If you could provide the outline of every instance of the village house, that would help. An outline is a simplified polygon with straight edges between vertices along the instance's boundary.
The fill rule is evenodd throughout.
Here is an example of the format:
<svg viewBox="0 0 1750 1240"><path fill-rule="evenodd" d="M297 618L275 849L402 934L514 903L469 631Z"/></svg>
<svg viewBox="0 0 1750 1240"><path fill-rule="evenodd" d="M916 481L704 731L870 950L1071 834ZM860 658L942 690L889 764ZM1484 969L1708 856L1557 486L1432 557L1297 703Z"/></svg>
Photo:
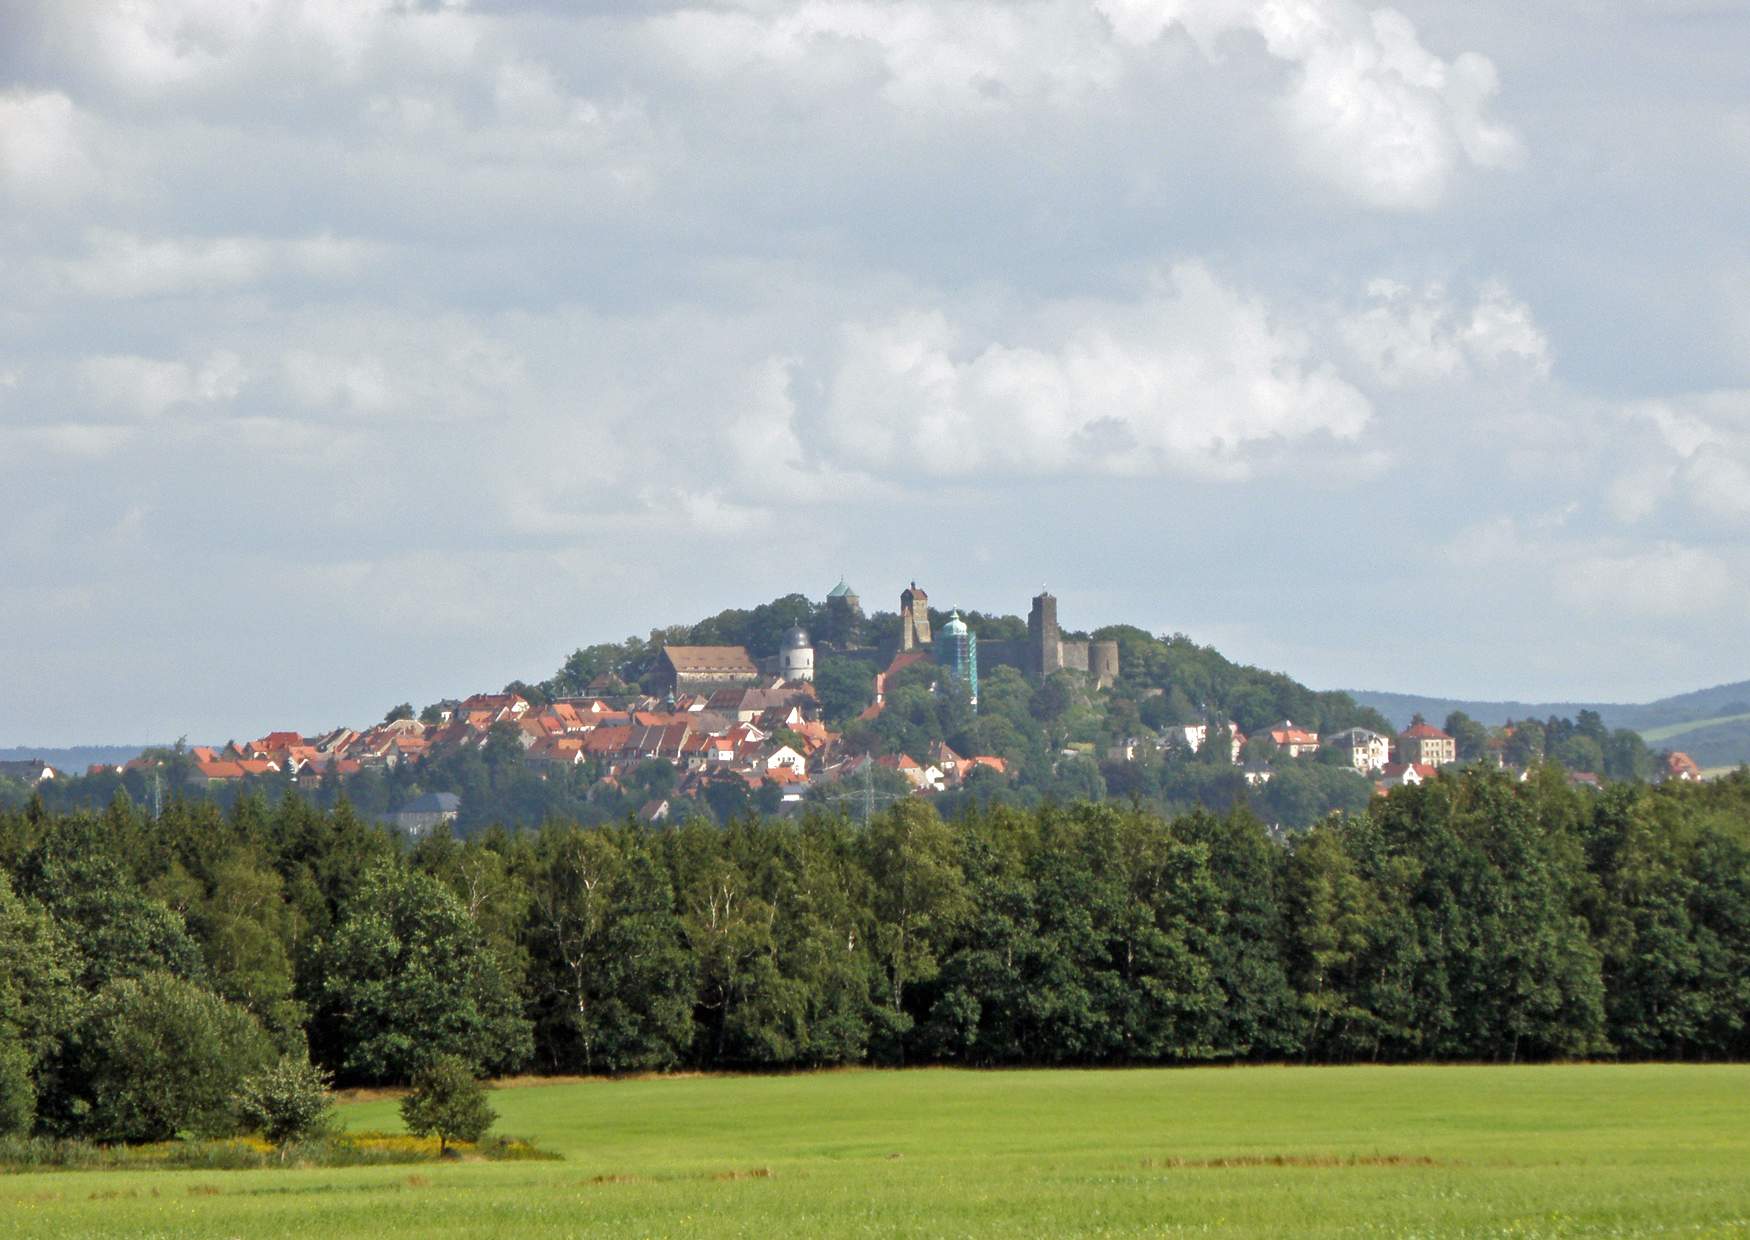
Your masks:
<svg viewBox="0 0 1750 1240"><path fill-rule="evenodd" d="M1391 738L1362 727L1353 727L1325 737L1323 744L1344 753L1355 770L1364 774L1383 769L1391 761Z"/></svg>
<svg viewBox="0 0 1750 1240"><path fill-rule="evenodd" d="M1693 782L1702 780L1703 776L1700 766L1686 753L1679 751L1672 751L1665 756L1663 778L1668 781Z"/></svg>
<svg viewBox="0 0 1750 1240"><path fill-rule="evenodd" d="M461 803L460 796L447 792L427 793L404 805L389 817L390 823L411 836L420 836L441 824L454 821L459 814Z"/></svg>
<svg viewBox="0 0 1750 1240"><path fill-rule="evenodd" d="M1286 719L1253 735L1253 741L1261 736L1269 739L1281 753L1291 758L1295 758L1316 753L1320 746L1319 733L1298 727Z"/></svg>
<svg viewBox="0 0 1750 1240"><path fill-rule="evenodd" d="M1457 762L1456 740L1443 731L1423 722L1417 722L1398 735L1397 762L1419 764L1437 767Z"/></svg>
<svg viewBox="0 0 1750 1240"><path fill-rule="evenodd" d="M0 762L0 777L19 781L29 785L38 785L55 779L58 775L56 769L41 759L30 759L22 761L10 761Z"/></svg>
<svg viewBox="0 0 1750 1240"><path fill-rule="evenodd" d="M1209 741L1210 725L1206 722L1201 723L1169 725L1163 733L1163 742L1169 749L1197 754ZM1218 726L1217 732L1226 734L1229 746L1229 762L1239 764L1247 738L1231 720L1228 724Z"/></svg>
<svg viewBox="0 0 1750 1240"><path fill-rule="evenodd" d="M1395 762L1386 765L1380 772L1380 777L1375 784L1376 792L1382 796L1395 787L1419 785L1436 777L1439 771L1431 764Z"/></svg>

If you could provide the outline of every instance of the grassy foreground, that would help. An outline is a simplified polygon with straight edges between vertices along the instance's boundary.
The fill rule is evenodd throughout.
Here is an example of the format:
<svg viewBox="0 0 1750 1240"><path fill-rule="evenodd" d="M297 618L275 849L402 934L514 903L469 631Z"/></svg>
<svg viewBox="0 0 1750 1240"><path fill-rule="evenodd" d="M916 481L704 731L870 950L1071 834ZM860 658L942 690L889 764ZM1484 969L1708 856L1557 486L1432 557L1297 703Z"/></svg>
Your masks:
<svg viewBox="0 0 1750 1240"><path fill-rule="evenodd" d="M1039 1072L863 1071L771 1078L700 1077L532 1086L495 1092L503 1131L534 1137L566 1161L332 1170L68 1172L0 1176L0 1223L9 1236L257 1237L546 1236L1067 1235L1371 1235L1375 1236L1750 1235L1750 1066L1563 1066L1507 1068L1271 1068ZM349 1127L394 1129L393 1101L347 1106Z"/></svg>

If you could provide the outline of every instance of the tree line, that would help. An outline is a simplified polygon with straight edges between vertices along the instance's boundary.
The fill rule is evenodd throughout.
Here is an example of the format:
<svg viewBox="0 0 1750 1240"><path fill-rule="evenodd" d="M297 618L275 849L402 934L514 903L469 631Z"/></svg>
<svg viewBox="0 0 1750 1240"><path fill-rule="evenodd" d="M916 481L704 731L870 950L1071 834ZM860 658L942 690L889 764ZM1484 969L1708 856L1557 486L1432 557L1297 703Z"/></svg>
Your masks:
<svg viewBox="0 0 1750 1240"><path fill-rule="evenodd" d="M1525 783L1475 770L1440 778L1280 839L1243 808L1170 817L1115 802L973 807L952 821L914 799L858 823L830 814L670 826L568 824L406 842L339 806L246 798L224 813L208 802L172 800L155 819L121 796L102 814L50 814L39 803L0 814L0 1129L135 1140L225 1125L237 1081L281 1060L310 1061L348 1083L404 1082L446 1055L481 1073L790 1068L863 1063L1005 1064L1745 1057L1750 1044L1750 773L1699 785L1623 785L1579 795L1554 770Z"/></svg>

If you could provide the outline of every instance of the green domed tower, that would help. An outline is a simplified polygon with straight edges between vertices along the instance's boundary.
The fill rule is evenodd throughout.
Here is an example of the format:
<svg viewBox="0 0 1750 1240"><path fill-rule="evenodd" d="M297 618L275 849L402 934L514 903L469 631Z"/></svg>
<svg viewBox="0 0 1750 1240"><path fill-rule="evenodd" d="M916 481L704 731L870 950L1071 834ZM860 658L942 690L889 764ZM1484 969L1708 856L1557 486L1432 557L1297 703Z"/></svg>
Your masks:
<svg viewBox="0 0 1750 1240"><path fill-rule="evenodd" d="M956 610L942 627L936 644L938 663L967 685L972 706L976 709L978 701L978 679L977 636L960 616Z"/></svg>
<svg viewBox="0 0 1750 1240"><path fill-rule="evenodd" d="M827 594L827 640L831 645L840 649L852 649L860 644L863 615L858 595L842 576L840 582Z"/></svg>

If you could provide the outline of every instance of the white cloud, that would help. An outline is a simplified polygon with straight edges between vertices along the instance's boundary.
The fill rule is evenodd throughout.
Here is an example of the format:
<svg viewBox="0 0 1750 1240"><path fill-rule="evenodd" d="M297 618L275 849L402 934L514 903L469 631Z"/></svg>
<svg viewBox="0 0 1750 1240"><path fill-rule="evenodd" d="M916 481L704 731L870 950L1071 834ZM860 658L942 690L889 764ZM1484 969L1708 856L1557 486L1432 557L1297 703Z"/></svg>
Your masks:
<svg viewBox="0 0 1750 1240"><path fill-rule="evenodd" d="M1735 390L1630 404L1615 424L1649 428L1656 433L1650 451L1623 466L1612 484L1612 495L1625 497L1616 505L1617 516L1625 520L1641 520L1653 514L1662 501L1677 497L1699 516L1739 533L1750 516L1750 390Z"/></svg>
<svg viewBox="0 0 1750 1240"><path fill-rule="evenodd" d="M1499 86L1491 60L1469 51L1448 62L1425 50L1410 19L1390 8L1368 9L1350 0L1093 0L1120 38L1139 45L1151 45L1170 28L1182 27L1211 58L1219 55L1224 38L1242 32L1260 37L1271 56L1296 67L1299 78L1281 103L1284 123L1309 168L1370 206L1392 209L1429 209L1441 201L1451 178L1464 161L1481 168L1511 168L1522 159L1522 143L1512 129L1489 118L1486 111Z"/></svg>
<svg viewBox="0 0 1750 1240"><path fill-rule="evenodd" d="M68 200L90 188L97 174L86 148L86 122L70 98L59 90L38 93L16 92L0 95L0 184L25 201L54 203Z"/></svg>
<svg viewBox="0 0 1750 1240"><path fill-rule="evenodd" d="M801 0L734 11L695 6L651 21L654 36L683 65L709 80L726 81L736 74L779 72L796 87L821 91L867 83L892 105L909 110L985 110L1009 106L1018 100L1072 101L1111 87L1119 74L1120 60L1102 40L1086 6L1050 0L1002 4L973 0L947 5L908 0Z"/></svg>
<svg viewBox="0 0 1750 1240"><path fill-rule="evenodd" d="M0 467L30 468L39 463L39 454L71 459L93 461L111 455L128 445L134 429L125 426L69 421L62 421L46 425L0 426Z"/></svg>
<svg viewBox="0 0 1750 1240"><path fill-rule="evenodd" d="M1554 583L1558 597L1576 610L1600 617L1621 616L1674 619L1720 611L1743 594L1725 560L1709 550L1663 542L1650 547L1619 553L1597 552L1559 561L1554 567Z"/></svg>
<svg viewBox="0 0 1750 1240"><path fill-rule="evenodd" d="M650 20L658 45L685 70L720 87L769 78L802 95L868 90L907 113L988 112L1029 105L1072 110L1119 94L1133 69L1146 76L1170 74L1178 62L1158 42L1168 29L1183 29L1212 60L1221 60L1228 36L1244 33L1260 41L1272 60L1292 67L1296 79L1278 99L1283 129L1310 170L1372 207L1424 210L1438 204L1459 167L1509 168L1521 161L1523 145L1514 131L1488 114L1499 85L1492 61L1471 51L1444 60L1424 48L1410 19L1392 9L1370 10L1353 0L1038 0L1000 5L973 0L947 5L905 0L791 0L734 7L692 7Z"/></svg>
<svg viewBox="0 0 1750 1240"><path fill-rule="evenodd" d="M281 240L243 236L150 238L111 229L93 229L87 239L87 254L60 267L73 291L96 298L127 298L221 293L246 288L278 275L301 276L336 281L354 279L380 249L368 243L322 235L303 239Z"/></svg>
<svg viewBox="0 0 1750 1240"><path fill-rule="evenodd" d="M1444 546L1445 558L1480 583L1552 599L1571 613L1598 620L1666 621L1720 614L1747 602L1741 575L1734 567L1743 555L1661 539L1636 541L1588 535L1570 527L1566 511L1527 520L1499 516L1464 529Z"/></svg>
<svg viewBox="0 0 1750 1240"><path fill-rule="evenodd" d="M1338 318L1338 335L1375 381L1392 388L1455 382L1504 374L1547 379L1551 368L1551 346L1529 307L1498 282L1486 283L1467 306L1453 297L1441 283L1431 283L1416 289L1391 280L1374 280L1368 287L1369 307Z"/></svg>
<svg viewBox="0 0 1750 1240"><path fill-rule="evenodd" d="M1216 634L1300 600L1288 670L1534 692L1557 685L1667 689L1737 676L1741 596L1712 594L1720 565L1750 580L1750 274L1740 257L1747 124L1739 55L1750 17L1598 23L1588 6L1378 4L1371 0L681 0L583 5L515 0L0 0L0 140L0 482L19 528L0 538L0 577L25 587L119 581L103 533L136 511L126 634L100 606L83 633L40 616L0 633L21 700L102 692L144 721L123 740L203 728L212 703L302 693L324 715L366 717L409 695L386 668L430 667L434 697L463 666L534 676L569 645L829 581L842 566L877 598L915 545L932 546L932 584L975 606L1079 574L1112 601L1077 613ZM250 631L358 590L353 662L263 680L258 651L189 676L176 637L204 628ZM517 600L488 660L477 616L460 605L416 650L394 626L444 594ZM189 529L251 531L249 556L229 561ZM1381 621L1407 637L1388 664L1352 634ZM1427 551L1453 526L1473 524L1475 563ZM351 566L289 597L284 569ZM1591 610L1644 579L1667 600ZM1512 123L1539 154L1523 176L1484 176L1521 155ZM569 551L593 556L572 578L548 572ZM1483 640L1513 616L1512 649Z"/></svg>
<svg viewBox="0 0 1750 1240"><path fill-rule="evenodd" d="M431 6L412 0L122 0L85 0L66 4L61 20L90 50L99 66L121 85L148 92L243 84L266 63L298 63L305 77L344 77L354 75L377 47L387 41L438 64L464 64L476 37L476 25L461 15L462 0L442 0Z"/></svg>
<svg viewBox="0 0 1750 1240"><path fill-rule="evenodd" d="M1224 286L1201 264L1181 264L1143 302L1078 306L1062 311L1071 322L1052 329L1056 337L1038 344L964 343L959 329L939 310L914 311L882 322L850 325L832 383L825 434L837 460L870 468L948 474L1019 473L1187 474L1229 478L1249 477L1271 450L1293 443L1304 451L1323 441L1356 441L1373 413L1367 399L1328 365L1315 360L1305 332L1279 319L1266 303Z"/></svg>
<svg viewBox="0 0 1750 1240"><path fill-rule="evenodd" d="M178 406L219 404L237 398L248 379L247 371L237 354L217 351L200 364L128 355L104 355L87 359L78 367L83 388L99 406L117 409L152 418Z"/></svg>

